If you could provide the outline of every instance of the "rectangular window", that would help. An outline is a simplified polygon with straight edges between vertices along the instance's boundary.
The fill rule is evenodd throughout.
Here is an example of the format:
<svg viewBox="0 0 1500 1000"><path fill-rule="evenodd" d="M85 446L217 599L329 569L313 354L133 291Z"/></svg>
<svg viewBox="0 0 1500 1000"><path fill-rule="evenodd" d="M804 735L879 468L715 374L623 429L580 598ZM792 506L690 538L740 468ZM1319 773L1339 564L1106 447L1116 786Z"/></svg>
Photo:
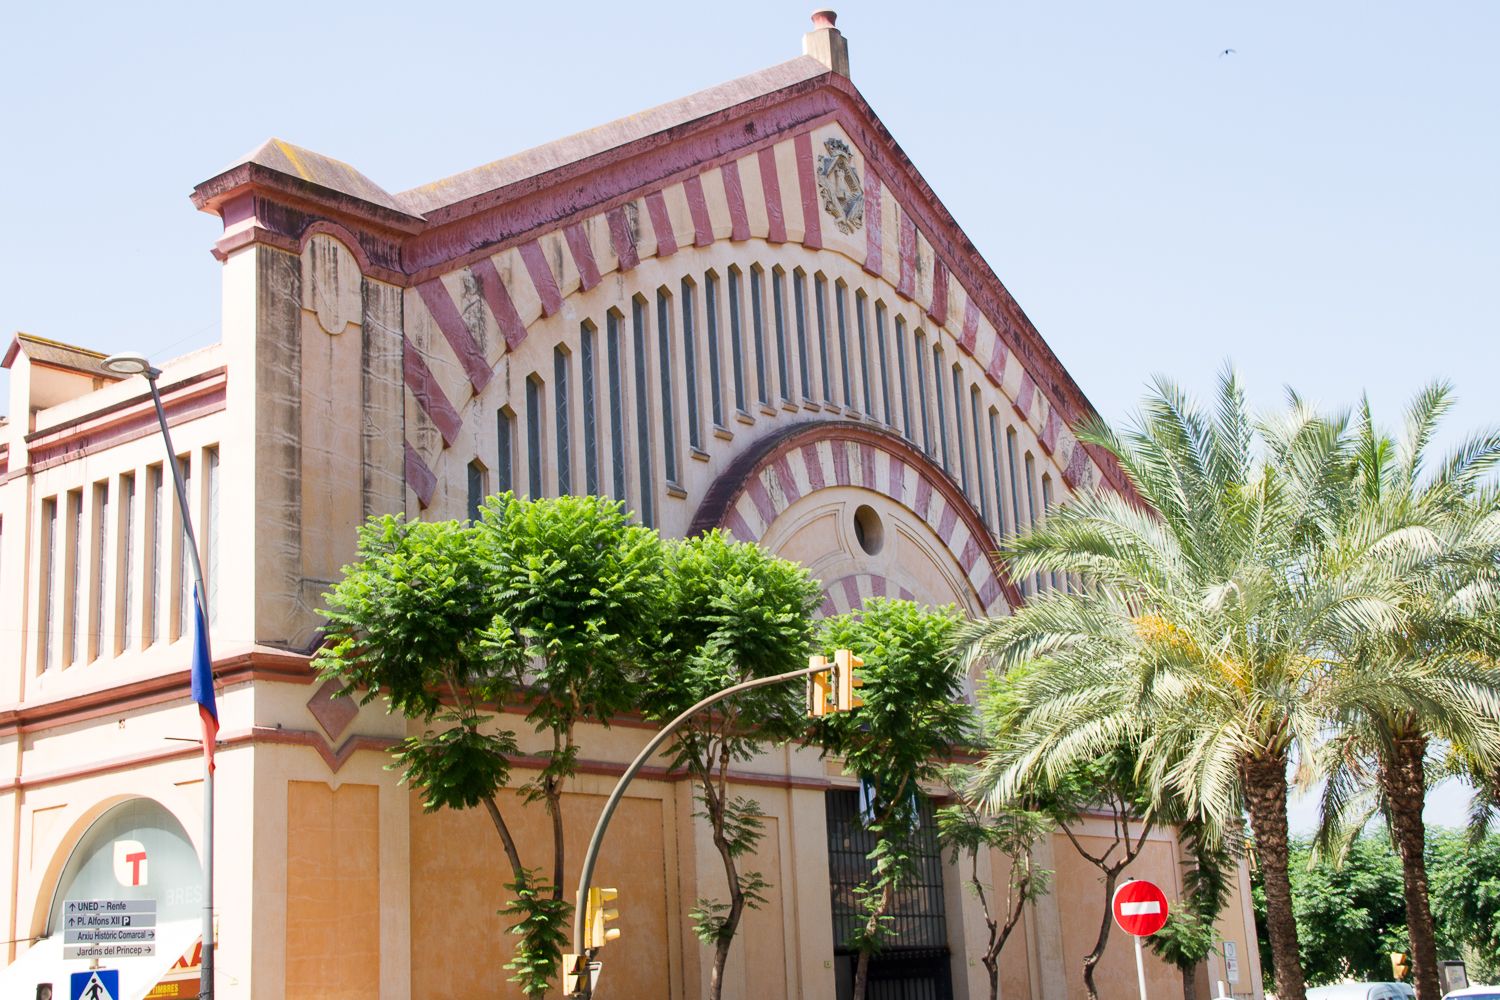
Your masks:
<svg viewBox="0 0 1500 1000"><path fill-rule="evenodd" d="M177 581L177 605L176 630L172 637L173 641L190 633L194 586L188 531L189 525L182 519L186 516L179 509L178 520L180 529L177 546L179 556L176 569ZM181 472L184 492L188 499L188 503L192 504L192 471L190 456L180 456L178 461ZM177 510L178 505L174 504L173 509Z"/></svg>
<svg viewBox="0 0 1500 1000"><path fill-rule="evenodd" d="M833 398L826 312L826 282L821 274L814 274L814 303L823 400L830 404L834 402Z"/></svg>
<svg viewBox="0 0 1500 1000"><path fill-rule="evenodd" d="M950 437L947 422L944 357L935 337L933 348L933 379L935 392L936 408L935 434L940 450L942 468L951 475L953 471L950 459Z"/></svg>
<svg viewBox="0 0 1500 1000"><path fill-rule="evenodd" d="M770 405L768 366L763 310L763 290L764 272L759 266L753 266L750 275L752 318L752 330L757 376L758 401L763 405Z"/></svg>
<svg viewBox="0 0 1500 1000"><path fill-rule="evenodd" d="M962 375L960 367L956 364L952 368L953 397L959 471L962 488L966 495L973 497L969 470L962 388Z"/></svg>
<svg viewBox="0 0 1500 1000"><path fill-rule="evenodd" d="M866 314L868 305L866 295L861 291L857 291L855 298L855 309L856 325L859 353L859 365L864 411L869 418L875 419L875 403L870 386L870 359L868 344Z"/></svg>
<svg viewBox="0 0 1500 1000"><path fill-rule="evenodd" d="M607 381L610 401L611 473L614 499L625 502L627 498L627 477L624 422L627 411L625 401L622 374L622 357L624 346L620 328L623 317L616 311L611 309L606 316L606 343L608 371Z"/></svg>
<svg viewBox="0 0 1500 1000"><path fill-rule="evenodd" d="M589 495L600 495L600 489L597 432L596 353L596 332L592 323L584 322L580 330L580 349L585 485L585 492Z"/></svg>
<svg viewBox="0 0 1500 1000"><path fill-rule="evenodd" d="M847 336L846 311L846 286L841 282L835 282L835 303L837 346L840 360L842 403L851 410L855 408L855 402L853 398Z"/></svg>
<svg viewBox="0 0 1500 1000"><path fill-rule="evenodd" d="M73 666L83 662L85 641L83 610L86 604L85 585L85 554L88 544L83 522L83 494L81 489L68 492L68 533L67 543L69 550L67 592L66 598L68 605L66 619L68 632L67 641L68 655L66 665Z"/></svg>
<svg viewBox="0 0 1500 1000"><path fill-rule="evenodd" d="M790 362L786 331L784 301L785 273L779 268L774 268L772 274L772 292L778 367L780 397L783 402L791 400Z"/></svg>
<svg viewBox="0 0 1500 1000"><path fill-rule="evenodd" d="M528 482L528 496L532 499L538 499L544 496L542 461L543 450L542 443L542 389L539 377L534 374L526 379L526 399Z"/></svg>
<svg viewBox="0 0 1500 1000"><path fill-rule="evenodd" d="M812 372L809 361L806 314L806 277L804 272L797 268L793 274L794 311L799 378L799 384L802 399L806 402L812 402Z"/></svg>
<svg viewBox="0 0 1500 1000"><path fill-rule="evenodd" d="M893 428L895 424L892 407L890 387L890 368L888 362L886 323L886 310L884 304L877 302L875 306L875 322L878 364L877 373L881 390L883 421Z"/></svg>
<svg viewBox="0 0 1500 1000"><path fill-rule="evenodd" d="M1035 462L1032 452L1026 451L1024 459L1027 523L1028 531L1034 530L1037 524L1037 508L1035 490ZM1033 594L1040 589L1042 580L1040 572L1033 575L1031 583Z"/></svg>
<svg viewBox="0 0 1500 1000"><path fill-rule="evenodd" d="M734 401L737 412L746 413L746 394L742 338L741 289L742 275L738 269L731 267L728 273L728 306Z"/></svg>
<svg viewBox="0 0 1500 1000"><path fill-rule="evenodd" d="M507 406L497 410L497 442L496 491L502 493L514 490L514 472L513 468L515 444L514 437L514 414Z"/></svg>
<svg viewBox="0 0 1500 1000"><path fill-rule="evenodd" d="M1006 431L1006 442L1008 466L1009 489L1013 515L1011 527L1013 535L1019 536L1022 532L1022 522L1019 496L1017 442L1016 433L1014 427L1008 427Z"/></svg>
<svg viewBox="0 0 1500 1000"><path fill-rule="evenodd" d="M467 467L467 517L470 521L477 522L480 516L480 511L485 497L484 480L484 469L477 459L469 463Z"/></svg>
<svg viewBox="0 0 1500 1000"><path fill-rule="evenodd" d="M1053 484L1049 474L1043 474L1041 481L1043 510L1043 520L1050 514L1053 504ZM1058 589L1061 584L1061 575L1054 570L1050 575L1050 585L1052 589Z"/></svg>
<svg viewBox="0 0 1500 1000"><path fill-rule="evenodd" d="M633 300L632 312L636 415L636 445L638 457L640 508L641 522L648 527L654 527L654 484L651 439L651 421L649 406L645 318L647 304L643 298L638 297Z"/></svg>
<svg viewBox="0 0 1500 1000"><path fill-rule="evenodd" d="M897 373L900 385L903 436L909 441L915 443L915 439L910 401L910 388L908 376L906 333L904 318L899 316L895 319L895 334L898 369Z"/></svg>
<svg viewBox="0 0 1500 1000"><path fill-rule="evenodd" d="M980 389L977 384L970 387L970 420L974 451L974 472L978 487L980 513L986 524L993 525L989 503L987 482L984 473L984 452L982 444L981 401Z"/></svg>
<svg viewBox="0 0 1500 1000"><path fill-rule="evenodd" d="M87 656L90 661L97 659L105 650L104 638L108 528L109 524L109 496L108 481L95 483L93 490L93 574L89 584L91 599L90 628L91 637Z"/></svg>
<svg viewBox="0 0 1500 1000"><path fill-rule="evenodd" d="M572 494L571 467L571 438L569 376L569 353L560 345L554 349L554 380L553 385L554 417L554 428L557 468L558 495Z"/></svg>
<svg viewBox="0 0 1500 1000"><path fill-rule="evenodd" d="M120 562L117 574L119 597L119 615L116 628L116 640L115 651L117 655L133 647L132 639L135 634L135 622L137 577L134 566L134 557L137 516L136 480L134 473L126 473L121 480L122 533Z"/></svg>
<svg viewBox="0 0 1500 1000"><path fill-rule="evenodd" d="M926 339L923 331L917 330L913 338L915 359L916 393L920 416L923 450L930 456L935 455L935 443L928 403L929 387L926 368Z"/></svg>
<svg viewBox="0 0 1500 1000"><path fill-rule="evenodd" d="M54 633L57 615L58 554L57 550L58 522L56 497L43 500L41 521L43 537L41 543L43 554L41 592L43 606L41 616L41 637L39 663L42 670L55 669L58 665L58 643Z"/></svg>
<svg viewBox="0 0 1500 1000"><path fill-rule="evenodd" d="M721 377L721 366L719 336L719 278L712 272L707 272L704 280L706 330L710 389L711 419L715 427L723 427L725 423Z"/></svg>
<svg viewBox="0 0 1500 1000"><path fill-rule="evenodd" d="M1002 473L1001 436L999 414L997 408L991 407L988 414L988 419L991 449L990 450L995 501L995 518L993 522L993 529L998 537L1003 538L1007 535L1005 514L1005 509Z"/></svg>
<svg viewBox="0 0 1500 1000"><path fill-rule="evenodd" d="M207 612L210 623L216 621L218 603L220 500L220 459L218 447L212 447L205 450L205 484L208 494L205 527L207 549L206 586Z"/></svg>
<svg viewBox="0 0 1500 1000"><path fill-rule="evenodd" d="M699 423L698 376L696 365L696 354L694 315L694 287L691 281L685 278L681 281L683 362L685 374L685 386L686 394L685 405L690 449L702 451L702 437Z"/></svg>
<svg viewBox="0 0 1500 1000"><path fill-rule="evenodd" d="M662 436L665 479L670 486L680 483L680 471L678 467L678 434L675 422L674 385L671 346L671 320L670 295L660 288L657 293L658 347L658 371L663 432Z"/></svg>
<svg viewBox="0 0 1500 1000"><path fill-rule="evenodd" d="M162 584L163 544L167 536L163 523L165 515L165 492L164 467L159 464L148 468L146 524L148 536L145 550L149 562L145 575L147 585L143 610L143 645L148 646L159 640L163 611L163 588Z"/></svg>

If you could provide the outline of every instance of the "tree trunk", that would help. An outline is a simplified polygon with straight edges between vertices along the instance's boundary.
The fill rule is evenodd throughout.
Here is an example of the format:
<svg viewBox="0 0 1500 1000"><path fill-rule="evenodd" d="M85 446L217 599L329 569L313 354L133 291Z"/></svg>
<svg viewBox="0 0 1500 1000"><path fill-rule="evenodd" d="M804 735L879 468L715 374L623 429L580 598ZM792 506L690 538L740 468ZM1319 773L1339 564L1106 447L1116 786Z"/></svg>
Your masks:
<svg viewBox="0 0 1500 1000"><path fill-rule="evenodd" d="M1197 963L1193 963L1188 965L1180 966L1183 986L1183 994L1184 1000L1198 1000L1196 983Z"/></svg>
<svg viewBox="0 0 1500 1000"><path fill-rule="evenodd" d="M869 964L872 952L869 948L862 949L858 956L851 1000L865 1000ZM879 919L889 907L893 893L893 887L888 883L883 889L879 906L869 917L866 927L866 939L871 938L879 926Z"/></svg>
<svg viewBox="0 0 1500 1000"><path fill-rule="evenodd" d="M1388 801L1392 830L1402 862L1407 924L1410 941L1413 982L1418 1000L1440 1000L1441 990L1438 976L1435 935L1424 856L1425 834L1422 812L1425 796L1424 759L1428 741L1424 736L1396 739L1393 759L1382 763L1380 777Z"/></svg>
<svg viewBox="0 0 1500 1000"><path fill-rule="evenodd" d="M983 960L988 976L990 993L989 991L990 1000L999 1000L1000 996L999 979L999 961L998 956L986 956Z"/></svg>
<svg viewBox="0 0 1500 1000"><path fill-rule="evenodd" d="M1287 760L1284 752L1247 759L1242 764L1242 782L1249 811L1258 860L1262 872L1266 901L1267 923L1278 1000L1306 1000L1306 987L1300 960L1298 941L1288 873Z"/></svg>
<svg viewBox="0 0 1500 1000"><path fill-rule="evenodd" d="M1083 959L1083 980L1088 1000L1100 1000L1094 980L1095 971L1104 953L1113 921L1112 902L1120 869L1112 866L1104 872L1104 913L1096 943L1092 951Z"/></svg>

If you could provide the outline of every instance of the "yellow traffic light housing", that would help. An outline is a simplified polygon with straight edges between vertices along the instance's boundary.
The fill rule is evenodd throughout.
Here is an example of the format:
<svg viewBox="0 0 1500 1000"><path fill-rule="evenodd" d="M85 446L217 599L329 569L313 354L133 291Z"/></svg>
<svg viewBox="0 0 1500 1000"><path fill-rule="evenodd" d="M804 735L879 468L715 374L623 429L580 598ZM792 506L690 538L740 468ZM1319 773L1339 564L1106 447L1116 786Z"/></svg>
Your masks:
<svg viewBox="0 0 1500 1000"><path fill-rule="evenodd" d="M826 668L808 677L807 702L807 715L811 718L820 718L829 713L833 686L830 673ZM819 655L809 657L809 667L827 667L828 662L826 657Z"/></svg>
<svg viewBox="0 0 1500 1000"><path fill-rule="evenodd" d="M835 654L836 711L843 712L849 711L864 704L863 698L856 694L855 690L863 686L864 680L855 675L855 671L863 667L864 663L863 659L854 655L853 651L848 649L838 649Z"/></svg>
<svg viewBox="0 0 1500 1000"><path fill-rule="evenodd" d="M1407 954L1399 952L1391 952L1390 956L1393 974L1393 978L1399 981L1404 980L1408 975L1410 970L1409 959Z"/></svg>
<svg viewBox="0 0 1500 1000"><path fill-rule="evenodd" d="M621 935L621 929L607 926L608 922L617 920L619 916L618 909L604 905L617 899L619 894L616 888L591 887L589 890L585 920L585 949L589 951L603 947L607 943L618 939Z"/></svg>

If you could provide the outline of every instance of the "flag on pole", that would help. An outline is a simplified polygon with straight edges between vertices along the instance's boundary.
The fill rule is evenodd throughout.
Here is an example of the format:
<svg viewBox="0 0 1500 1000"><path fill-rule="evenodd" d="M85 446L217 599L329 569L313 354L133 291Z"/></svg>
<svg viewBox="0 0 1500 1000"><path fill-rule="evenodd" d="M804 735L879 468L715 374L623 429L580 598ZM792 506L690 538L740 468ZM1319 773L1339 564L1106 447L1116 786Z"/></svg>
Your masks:
<svg viewBox="0 0 1500 1000"><path fill-rule="evenodd" d="M210 772L214 769L214 747L219 726L213 681L206 615L195 587L194 594L194 611L195 631L191 677L192 697L199 707L203 728L203 742L206 759Z"/></svg>

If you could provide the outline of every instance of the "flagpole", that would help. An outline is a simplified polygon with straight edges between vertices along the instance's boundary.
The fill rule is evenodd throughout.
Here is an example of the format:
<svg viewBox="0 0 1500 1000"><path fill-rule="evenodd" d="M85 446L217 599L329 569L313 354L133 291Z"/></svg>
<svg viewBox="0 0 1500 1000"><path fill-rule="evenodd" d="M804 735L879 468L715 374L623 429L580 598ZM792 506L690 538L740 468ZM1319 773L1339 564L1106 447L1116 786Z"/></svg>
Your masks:
<svg viewBox="0 0 1500 1000"><path fill-rule="evenodd" d="M105 360L101 366L112 373L124 375L142 374L147 380L172 473L178 507L194 577L195 643L199 643L209 671L210 695L212 698L212 661L209 637L206 592L200 558L182 469L172 442L157 383L161 372L140 355L118 354ZM203 902L199 1000L211 1000L214 994L215 945L213 927L214 822L214 777L212 737L205 719L204 733L203 830Z"/></svg>

